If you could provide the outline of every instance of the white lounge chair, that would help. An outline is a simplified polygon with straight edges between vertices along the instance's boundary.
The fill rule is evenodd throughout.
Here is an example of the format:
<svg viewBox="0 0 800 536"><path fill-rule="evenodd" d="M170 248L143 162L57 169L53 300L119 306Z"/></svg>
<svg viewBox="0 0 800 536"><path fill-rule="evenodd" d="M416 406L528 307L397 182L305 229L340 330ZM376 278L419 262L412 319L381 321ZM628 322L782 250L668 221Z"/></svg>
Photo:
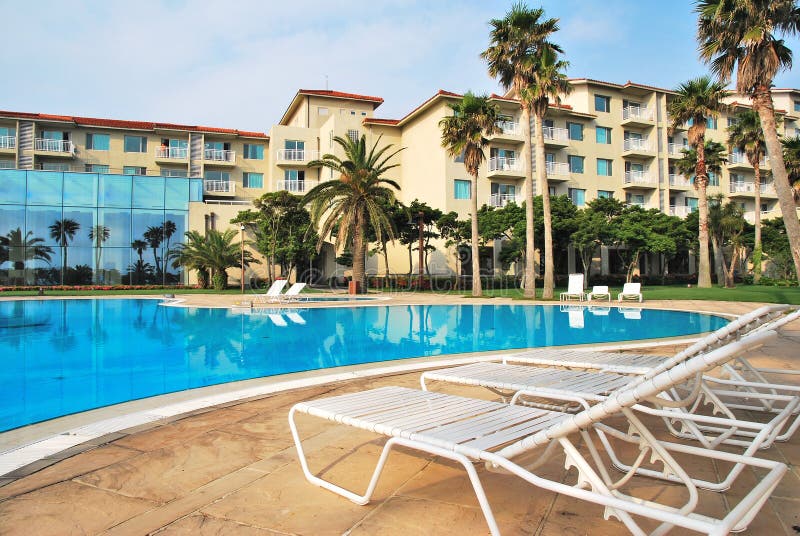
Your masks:
<svg viewBox="0 0 800 536"><path fill-rule="evenodd" d="M584 294L583 282L584 280L584 274L577 273L579 274L569 274L568 287L566 292L560 293L560 300L562 301L576 299L583 302Z"/></svg>
<svg viewBox="0 0 800 536"><path fill-rule="evenodd" d="M585 409L576 415L397 387L388 387L298 403L289 411L289 424L304 474L311 483L339 494L358 504L368 504L391 450L400 446L452 460L462 465L467 473L491 533L496 536L500 531L473 462L483 462L488 470L508 473L542 489L605 506L605 517L615 516L634 534L645 534L635 515L660 522L653 534L663 534L674 527L719 535L746 529L788 469L784 463L754 457L659 441L634 413L637 401L646 400L729 359L739 343L735 342L710 353L695 357L640 384L615 390L604 401L591 406L580 400ZM360 495L323 479L310 471L296 422L298 412L389 437L365 492ZM702 458L767 470L760 480L743 492L743 498L721 519L695 513L703 502L694 480L669 453L677 452L698 460ZM677 506L630 495L640 488L636 485L628 492L623 491L634 474L646 475L647 463L655 463L653 473L685 487L686 502ZM599 455L592 432L602 441L613 439L630 444L640 452L633 468L619 479L612 479L603 458ZM550 480L534 473L558 448L562 452L567 467L577 469L577 482L573 486L561 480ZM602 423L608 418L621 415L626 418L630 430L622 433ZM574 441L578 436L587 448L585 457ZM678 495L669 493L658 498L665 501ZM541 452L534 462L526 455ZM524 455L526 460L523 465L514 461Z"/></svg>
<svg viewBox="0 0 800 536"><path fill-rule="evenodd" d="M611 311L611 307L607 306L589 306L588 309L590 313L596 316L609 316Z"/></svg>
<svg viewBox="0 0 800 536"><path fill-rule="evenodd" d="M623 318L630 320L641 320L641 316L642 308L634 307L618 307L618 311L622 314Z"/></svg>
<svg viewBox="0 0 800 536"><path fill-rule="evenodd" d="M279 279L274 281L266 293L254 295L254 303L274 303L278 302L280 293L287 283L287 280L283 279Z"/></svg>
<svg viewBox="0 0 800 536"><path fill-rule="evenodd" d="M579 329L584 329L584 313L585 307L580 305L562 305L560 308L561 312L566 312L568 315L568 323L570 328Z"/></svg>
<svg viewBox="0 0 800 536"><path fill-rule="evenodd" d="M294 283L284 294L280 295L280 301L286 303L299 300L298 296L307 284L302 282L300 283Z"/></svg>
<svg viewBox="0 0 800 536"><path fill-rule="evenodd" d="M590 301L596 299L604 299L611 302L611 294L608 286L593 286L592 291L586 294L586 299Z"/></svg>
<svg viewBox="0 0 800 536"><path fill-rule="evenodd" d="M643 298L641 292L641 283L625 283L622 291L618 295L618 301L629 300L637 300L642 303Z"/></svg>

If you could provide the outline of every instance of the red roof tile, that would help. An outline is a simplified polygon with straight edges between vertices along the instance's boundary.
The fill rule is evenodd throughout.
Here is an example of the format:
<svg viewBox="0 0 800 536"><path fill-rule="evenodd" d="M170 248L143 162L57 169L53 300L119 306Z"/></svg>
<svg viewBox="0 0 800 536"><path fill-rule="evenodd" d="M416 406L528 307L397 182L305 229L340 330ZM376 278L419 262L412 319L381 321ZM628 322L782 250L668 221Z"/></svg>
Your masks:
<svg viewBox="0 0 800 536"><path fill-rule="evenodd" d="M362 124L368 124L372 123L377 124L393 125L397 125L400 120L396 119L372 118L365 118L362 122Z"/></svg>
<svg viewBox="0 0 800 536"><path fill-rule="evenodd" d="M300 89L297 93L303 94L333 97L356 100L361 100L373 102L383 103L384 99L380 97L371 96L349 93L330 90L320 90Z"/></svg>

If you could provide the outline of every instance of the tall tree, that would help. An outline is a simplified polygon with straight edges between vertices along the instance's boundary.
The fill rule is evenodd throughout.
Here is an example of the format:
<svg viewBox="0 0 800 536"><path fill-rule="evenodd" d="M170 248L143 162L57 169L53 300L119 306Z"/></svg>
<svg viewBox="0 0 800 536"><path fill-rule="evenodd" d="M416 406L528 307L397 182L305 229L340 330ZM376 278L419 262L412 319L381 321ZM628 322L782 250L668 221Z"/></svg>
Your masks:
<svg viewBox="0 0 800 536"><path fill-rule="evenodd" d="M58 243L62 250L62 268L60 276L61 283L63 286L67 267L67 249L69 241L73 239L75 235L80 228L80 224L74 220L66 218L54 222L50 227L49 225L50 237Z"/></svg>
<svg viewBox="0 0 800 536"><path fill-rule="evenodd" d="M534 198L530 122L532 112L537 115L536 130L536 155L537 183L543 187L542 194L548 194L542 125L543 113L536 110L547 110L549 97L558 97L557 90L568 85L561 72L567 63L557 61L557 54L563 52L559 46L549 41L549 37L558 29L558 19L546 19L542 8L531 9L521 2L513 5L504 18L491 20L490 45L481 55L487 62L490 76L497 78L505 89L513 89L520 100L525 145L526 233L525 296L531 298L535 296ZM552 271L552 251L550 251L550 265ZM552 295L552 279L549 290ZM548 265L545 261L546 277Z"/></svg>
<svg viewBox="0 0 800 536"><path fill-rule="evenodd" d="M367 226L371 226L380 242L384 234L394 241L394 234L389 216L382 208L395 202L395 192L401 189L396 181L383 177L387 172L400 164L388 164L403 148L387 154L393 146L389 145L378 148L381 136L368 151L365 134L357 140L335 136L334 141L344 150L345 156L344 160L332 154L324 154L322 159L309 162L308 167L325 167L338 174L340 178L323 182L312 189L303 198L304 204L310 205L312 219L316 225L324 218L324 222L320 228L317 249L321 248L324 240L330 236L333 229L337 226L336 247L339 251L346 245L352 245L353 259L353 278L358 292L366 292L365 280L367 244L365 238Z"/></svg>
<svg viewBox="0 0 800 536"><path fill-rule="evenodd" d="M697 287L706 288L711 287L708 222L708 203L707 196L708 176L705 158L705 134L708 118L718 118L720 112L726 107L722 100L729 95L722 83L713 82L707 75L683 83L675 90L676 94L670 102L668 108L673 130L688 122L688 141L697 154L694 185L698 193L699 228L698 233L699 244L698 249L699 266Z"/></svg>
<svg viewBox="0 0 800 536"><path fill-rule="evenodd" d="M463 155L464 165L468 174L472 177L470 197L471 207L472 292L472 296L482 296L480 276L478 218L478 205L477 196L479 168L485 159L484 149L488 146L489 140L483 136L497 132L498 109L485 95L479 96L467 92L459 102L451 105L453 115L441 119L439 126L442 132L441 143L451 157Z"/></svg>
<svg viewBox="0 0 800 536"><path fill-rule="evenodd" d="M102 250L102 244L110 238L110 229L106 226L100 224L92 227L89 232L89 238L93 243L95 250L95 260L94 273L96 280L101 281L98 277L100 273L100 266Z"/></svg>
<svg viewBox="0 0 800 536"><path fill-rule="evenodd" d="M11 262L14 270L20 271L24 269L28 260L42 260L49 264L52 258L53 249L49 246L43 245L44 239L33 236L33 231L28 231L24 236L20 228L10 230L5 236L0 236L0 263L7 262Z"/></svg>
<svg viewBox="0 0 800 536"><path fill-rule="evenodd" d="M707 174L714 174L719 177L722 170L722 166L726 161L727 150L721 143L711 140L707 140L704 145L704 155ZM695 189L698 189L695 178L698 155L696 148L682 149L683 156L676 164L677 170L695 185ZM711 244L714 257L714 270L717 277L718 284L721 284L724 279L724 271L722 255L722 251L719 243L716 239L716 235L709 234ZM707 196L707 202L710 208L714 202L719 202L719 198L715 201L713 196Z"/></svg>
<svg viewBox="0 0 800 536"><path fill-rule="evenodd" d="M701 58L710 64L712 70L723 83L730 81L735 70L737 91L751 97L754 110L758 113L763 130L767 151L771 158L771 167L798 280L800 285L800 223L783 158L777 130L774 106L771 91L774 79L778 72L792 68L792 52L781 37L785 35L794 36L800 31L800 11L795 0L699 0L696 9L698 16L698 36Z"/></svg>
<svg viewBox="0 0 800 536"><path fill-rule="evenodd" d="M753 186L755 199L754 216L755 235L752 259L754 274L754 283L759 284L761 276L762 252L761 227L761 161L766 155L766 146L759 116L755 111L745 110L738 113L733 124L728 127L728 144L744 154L754 169L754 182Z"/></svg>
<svg viewBox="0 0 800 536"><path fill-rule="evenodd" d="M744 247L743 236L746 226L742 210L736 202L730 202L723 204L719 201L712 204L710 218L710 229L720 244L723 256L722 260L725 272L724 283L725 288L734 288L734 274L736 263ZM729 253L728 258L723 254L727 249Z"/></svg>
<svg viewBox="0 0 800 536"><path fill-rule="evenodd" d="M158 251L163 240L163 227L159 225L160 226L148 226L143 235L144 240L146 241L153 252L155 268L158 279L161 279L162 269Z"/></svg>

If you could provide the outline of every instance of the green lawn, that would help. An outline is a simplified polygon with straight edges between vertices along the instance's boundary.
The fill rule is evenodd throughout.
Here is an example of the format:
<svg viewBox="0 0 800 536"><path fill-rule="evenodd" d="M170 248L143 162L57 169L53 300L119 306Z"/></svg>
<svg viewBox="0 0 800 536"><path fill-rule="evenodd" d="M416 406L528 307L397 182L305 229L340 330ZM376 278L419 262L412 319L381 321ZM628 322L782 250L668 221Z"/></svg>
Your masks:
<svg viewBox="0 0 800 536"><path fill-rule="evenodd" d="M677 286L655 286L643 287L642 292L645 300L704 300L777 303L800 304L800 287L781 287L746 285L741 285L731 289L715 287L709 289L691 288ZM523 299L522 291L515 289L485 290L486 297L510 297L516 299ZM612 297L616 295L620 288L612 288ZM555 292L556 300L559 292L567 290L557 288ZM542 288L537 288L537 297L541 297ZM453 292L469 297L470 293L458 292Z"/></svg>

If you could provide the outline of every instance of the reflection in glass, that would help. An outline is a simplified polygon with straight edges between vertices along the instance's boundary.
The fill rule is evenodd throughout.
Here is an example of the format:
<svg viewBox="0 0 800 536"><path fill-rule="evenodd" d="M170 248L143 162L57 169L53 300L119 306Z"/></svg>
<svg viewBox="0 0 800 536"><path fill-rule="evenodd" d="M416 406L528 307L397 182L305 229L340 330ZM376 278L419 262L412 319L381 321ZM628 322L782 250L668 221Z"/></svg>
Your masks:
<svg viewBox="0 0 800 536"><path fill-rule="evenodd" d="M159 177L134 176L133 181L133 208L143 208L162 209L164 206L164 177Z"/></svg>
<svg viewBox="0 0 800 536"><path fill-rule="evenodd" d="M131 238L131 213L130 209L99 209L98 225L102 225L109 229L109 238L104 245L107 247L126 247L130 246Z"/></svg>
<svg viewBox="0 0 800 536"><path fill-rule="evenodd" d="M24 205L26 198L26 171L18 170L2 170L2 180L0 180L0 204L17 204Z"/></svg>
<svg viewBox="0 0 800 536"><path fill-rule="evenodd" d="M76 206L93 207L97 206L98 201L97 197L98 187L98 175L86 173L64 173L64 183L63 202L65 206Z"/></svg>
<svg viewBox="0 0 800 536"><path fill-rule="evenodd" d="M62 205L63 173L40 171L29 171L27 178L28 183L27 194L27 203L30 205Z"/></svg>
<svg viewBox="0 0 800 536"><path fill-rule="evenodd" d="M190 179L173 178L169 178L165 180L165 200L164 205L167 210L188 210L189 188Z"/></svg>
<svg viewBox="0 0 800 536"><path fill-rule="evenodd" d="M99 175L99 200L98 205L102 207L131 207L132 181L133 176L115 175Z"/></svg>

